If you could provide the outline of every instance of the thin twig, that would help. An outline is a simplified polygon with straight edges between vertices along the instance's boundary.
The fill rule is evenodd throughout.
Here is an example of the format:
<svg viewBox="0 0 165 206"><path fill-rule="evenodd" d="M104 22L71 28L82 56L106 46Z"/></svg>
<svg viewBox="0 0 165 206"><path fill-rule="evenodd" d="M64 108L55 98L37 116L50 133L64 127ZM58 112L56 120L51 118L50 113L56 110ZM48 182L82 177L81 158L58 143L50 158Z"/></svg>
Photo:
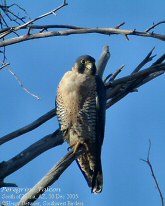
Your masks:
<svg viewBox="0 0 165 206"><path fill-rule="evenodd" d="M152 26L145 30L145 32L148 32L154 28L161 24L164 24L165 22L165 21L161 21L157 23L152 25Z"/></svg>
<svg viewBox="0 0 165 206"><path fill-rule="evenodd" d="M161 63L165 60L165 54L163 54L159 59L155 61L152 65L153 66L157 65Z"/></svg>
<svg viewBox="0 0 165 206"><path fill-rule="evenodd" d="M114 28L118 29L126 23L124 22L121 23Z"/></svg>
<svg viewBox="0 0 165 206"><path fill-rule="evenodd" d="M120 72L122 71L125 66L126 65L122 65L119 69L117 69L115 73L110 77L109 81L111 81L115 80L115 79Z"/></svg>
<svg viewBox="0 0 165 206"><path fill-rule="evenodd" d="M165 63L161 63L165 60L165 54L163 54L156 62L146 69L133 73L132 74L125 77L120 78L111 82L109 82L106 84L107 90L107 108L111 107L114 104L123 98L131 92L133 91L137 91L137 88L157 77L165 72ZM142 61L143 63L145 62L146 63L149 61ZM150 56L149 59L151 58ZM137 70L138 66L136 69Z"/></svg>
<svg viewBox="0 0 165 206"><path fill-rule="evenodd" d="M136 76L139 76L137 77L143 76L141 77L143 78L135 80L137 79L135 77L134 81L130 83L128 81L128 85L125 81L126 84L122 86L122 84L117 85L112 89L107 90L107 105L106 107L107 109L119 101L130 93L136 91L138 91L137 88L152 80L157 77L163 74L164 74L165 68L165 64L162 65L164 66L159 69L162 71L154 72L152 73L154 74L151 78L149 73L147 76L148 70L146 74L144 73ZM159 66L158 66L153 69L159 68ZM130 77L129 77L130 79L132 78Z"/></svg>
<svg viewBox="0 0 165 206"><path fill-rule="evenodd" d="M38 100L40 100L40 97L37 95L28 90L23 84L19 77L17 76L15 72L14 73L8 65L7 67L6 67L9 72L13 75L18 83L23 89L24 91L32 96Z"/></svg>
<svg viewBox="0 0 165 206"><path fill-rule="evenodd" d="M133 71L132 74L136 73L136 72L140 71L141 68L146 64L151 61L152 61L152 60L156 55L151 56L155 48L156 47L154 47L143 60Z"/></svg>
<svg viewBox="0 0 165 206"><path fill-rule="evenodd" d="M4 67L11 65L9 64L11 63L5 63L4 65L4 62L0 68L1 71Z"/></svg>
<svg viewBox="0 0 165 206"><path fill-rule="evenodd" d="M3 26L8 27L7 22L5 22L8 20L12 22L14 22L18 25L20 25L22 22L25 23L24 18L25 20L28 16L28 15L25 9L24 9L17 4L6 5L6 2L4 2L3 5L0 5L0 8L2 12L0 14L1 19L3 20L5 24L5 25ZM19 8L18 9L23 11L25 14L25 16L21 17L20 18L19 14L15 14L11 9L15 6ZM3 11L4 15L2 13ZM6 20L5 19L6 17Z"/></svg>
<svg viewBox="0 0 165 206"><path fill-rule="evenodd" d="M9 34L13 32L13 31L17 31L21 29L22 29L22 28L34 23L35 22L42 19L43 18L44 18L55 13L59 10L68 5L68 3L64 0L63 4L60 6L46 13L41 15L38 17L23 24L19 26L12 28L13 29L6 32L7 33L2 34L0 38L4 37Z"/></svg>
<svg viewBox="0 0 165 206"><path fill-rule="evenodd" d="M144 162L147 163L148 167L149 166L151 173L151 174L153 178L159 193L161 201L162 206L164 206L164 200L162 192L159 185L158 181L154 172L153 167L151 163L150 158L151 145L151 141L149 139L149 147L147 156L147 160L143 159L140 159Z"/></svg>
<svg viewBox="0 0 165 206"><path fill-rule="evenodd" d="M161 63L163 64L159 64L157 65L151 66L143 70L127 76L117 79L110 83L110 85L107 85L107 88L117 86L115 85L121 84L123 83L132 81L145 76L146 75L148 75L152 73L161 71L165 71L165 63Z"/></svg>
<svg viewBox="0 0 165 206"><path fill-rule="evenodd" d="M26 10L17 4L15 3L12 4L7 7L11 8L9 7L14 7L14 6L19 8L21 10L26 14L27 17L28 15L28 14Z"/></svg>

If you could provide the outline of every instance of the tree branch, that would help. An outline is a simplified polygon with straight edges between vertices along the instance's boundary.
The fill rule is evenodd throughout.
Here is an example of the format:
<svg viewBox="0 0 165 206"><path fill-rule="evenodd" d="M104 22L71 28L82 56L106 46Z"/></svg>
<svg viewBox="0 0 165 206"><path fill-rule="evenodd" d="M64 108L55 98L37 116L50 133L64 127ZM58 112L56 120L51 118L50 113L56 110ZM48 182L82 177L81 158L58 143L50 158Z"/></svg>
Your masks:
<svg viewBox="0 0 165 206"><path fill-rule="evenodd" d="M136 73L136 72L140 71L140 70L144 65L153 60L153 58L157 55L153 55L152 57L153 50L154 52L155 46L148 54L140 64L133 70L132 74Z"/></svg>
<svg viewBox="0 0 165 206"><path fill-rule="evenodd" d="M41 15L38 17L23 24L15 27L10 27L10 29L8 29L4 32L2 34L0 37L1 38L3 38L8 35L19 30L23 28L28 27L28 25L32 24L37 21L50 15L54 14L58 11L64 7L68 5L69 4L65 1L67 0L64 0L63 4L60 6L46 13Z"/></svg>
<svg viewBox="0 0 165 206"><path fill-rule="evenodd" d="M0 70L1 70L5 67L9 66L11 64L9 63L2 63L1 68L0 66Z"/></svg>
<svg viewBox="0 0 165 206"><path fill-rule="evenodd" d="M83 29L83 27L81 27L70 25L62 25L64 24L58 25L37 25L31 24L33 25L29 24L31 25L24 26L19 30L22 30L29 29L45 31L49 29L61 28L70 29ZM0 29L0 33L3 33L9 31L13 28L17 28L15 27L9 27L5 28L1 30Z"/></svg>
<svg viewBox="0 0 165 206"><path fill-rule="evenodd" d="M157 23L152 25L152 26L145 30L147 32L151 31L153 29L158 26L158 25L163 24L165 23L165 21L161 21Z"/></svg>
<svg viewBox="0 0 165 206"><path fill-rule="evenodd" d="M114 104L133 91L137 91L137 88L148 82L152 80L158 76L163 74L165 71L165 63L161 63L165 60L165 54L164 54L154 63L149 67L148 68L141 71L139 71L143 65L144 66L147 63L152 59L153 59L152 53L153 49L131 74L125 77L120 78L116 80L111 81L111 78L110 80L107 84L106 82L107 92L107 108L111 107Z"/></svg>
<svg viewBox="0 0 165 206"><path fill-rule="evenodd" d="M58 31L42 32L37 33L28 35L27 34L22 36L17 37L5 40L0 43L0 47L6 46L22 42L35 39L51 37L60 36L64 36L76 34L83 34L96 33L106 35L113 35L118 34L128 36L135 36L148 37L155 38L160 40L165 41L165 35L163 35L151 32L141 31L131 30L127 30L115 28L81 28L79 29L75 28L77 29L62 30ZM15 28L14 31L21 29L31 23L29 23L29 22L21 26ZM12 31L8 30L5 35L4 33L0 37L0 38L4 38L4 34L5 36L12 32ZM47 29L49 28L47 27L46 27ZM44 26L43 29L44 31Z"/></svg>
<svg viewBox="0 0 165 206"><path fill-rule="evenodd" d="M0 138L0 145L1 145L13 139L22 135L35 129L40 126L47 121L52 118L56 115L56 109L53 109L51 110L31 123L15 131L4 136Z"/></svg>
<svg viewBox="0 0 165 206"><path fill-rule="evenodd" d="M105 46L103 49L103 52L102 52L100 60L98 61L97 70L97 74L102 78L104 71L108 62L110 57L109 46Z"/></svg>
<svg viewBox="0 0 165 206"><path fill-rule="evenodd" d="M11 76L15 76L14 77L22 89L27 93L38 100L40 100L40 97L37 95L31 92L30 90L26 88L21 80L13 70L7 65L7 67L6 65L7 69L10 73L11 74L13 75Z"/></svg>
<svg viewBox="0 0 165 206"><path fill-rule="evenodd" d="M0 12L1 10L0 14L1 20L0 18L0 23L2 30L4 27L8 27L7 21L12 22L13 22L17 25L20 25L21 23L25 23L25 19L29 18L28 17L28 15L25 9L24 9L17 4L13 3L15 4L7 5L5 0L4 3L3 1L1 5L0 3ZM15 12L11 9L15 7L16 7L17 7L18 10L17 13L16 15ZM18 14L20 13L21 10L22 15ZM26 16L23 16L24 15Z"/></svg>
<svg viewBox="0 0 165 206"><path fill-rule="evenodd" d="M7 161L4 161L0 163L0 181L1 183L4 179L6 177L19 169L32 160L38 156L42 153L50 149L59 145L63 144L64 141L63 136L60 130L56 130L55 132L46 136L40 140L33 144L29 147L11 159Z"/></svg>
<svg viewBox="0 0 165 206"><path fill-rule="evenodd" d="M75 154L71 151L63 158L48 172L48 174L43 177L28 193L24 195L20 201L17 206L23 206L27 204L32 203L42 194L47 190L49 186L51 186L55 181L59 180L58 179L62 174L70 165L75 159L85 151L86 150L82 149Z"/></svg>
<svg viewBox="0 0 165 206"><path fill-rule="evenodd" d="M163 195L160 188L158 181L154 172L150 159L151 144L151 142L149 139L149 147L148 151L147 160L141 159L142 161L146 163L149 167L151 172L151 174L153 178L159 193L161 201L162 206L164 206L164 200Z"/></svg>

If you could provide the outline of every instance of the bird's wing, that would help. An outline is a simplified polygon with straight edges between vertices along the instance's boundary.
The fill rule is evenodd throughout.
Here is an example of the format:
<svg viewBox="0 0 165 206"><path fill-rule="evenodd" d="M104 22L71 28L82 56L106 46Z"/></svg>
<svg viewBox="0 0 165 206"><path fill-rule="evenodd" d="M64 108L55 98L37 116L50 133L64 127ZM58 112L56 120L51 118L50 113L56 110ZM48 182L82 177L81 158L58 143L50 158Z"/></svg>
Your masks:
<svg viewBox="0 0 165 206"><path fill-rule="evenodd" d="M99 76L95 77L96 88L96 92L94 97L92 98L86 99L86 102L84 102L84 106L83 111L89 116L92 123L90 126L90 122L87 121L91 128L94 127L95 134L92 135L95 140L95 144L93 145L93 149L89 155L94 155L95 163L93 164L95 164L94 168L89 169L91 167L86 165L90 165L90 161L88 158L88 154L84 154L83 157L78 158L77 162L79 167L81 170L88 184L92 189L90 190L93 192L101 192L103 183L102 169L101 164L101 147L103 142L104 136L105 119L106 101L106 89L104 85L104 84ZM88 96L91 97L91 95ZM90 133L87 134L90 135Z"/></svg>
<svg viewBox="0 0 165 206"><path fill-rule="evenodd" d="M106 108L106 88L102 80L99 76L96 76L96 85L97 89L96 106L96 114L97 118L96 127L96 135L98 147L98 155L102 154L101 153L101 147L103 143L104 137L105 124Z"/></svg>
<svg viewBox="0 0 165 206"><path fill-rule="evenodd" d="M96 193L98 189L99 193L102 189L103 179L102 173L101 156L101 151L104 138L105 123L106 109L106 89L104 84L102 80L99 76L96 76L97 93L96 100L96 163L92 181L92 191L94 191L95 189Z"/></svg>

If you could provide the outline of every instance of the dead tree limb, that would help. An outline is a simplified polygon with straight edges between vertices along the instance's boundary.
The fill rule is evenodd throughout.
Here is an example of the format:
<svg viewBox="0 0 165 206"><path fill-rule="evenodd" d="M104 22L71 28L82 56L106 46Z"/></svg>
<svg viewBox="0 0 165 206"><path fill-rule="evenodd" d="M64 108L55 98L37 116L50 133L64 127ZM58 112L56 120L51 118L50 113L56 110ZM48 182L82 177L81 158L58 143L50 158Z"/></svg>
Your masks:
<svg viewBox="0 0 165 206"><path fill-rule="evenodd" d="M70 165L79 155L83 154L84 149L80 149L75 155L72 151L68 152L69 153L56 164L48 173L26 194L25 194L17 205L17 206L21 206L28 205L31 203L32 203L42 194L53 184Z"/></svg>
<svg viewBox="0 0 165 206"><path fill-rule="evenodd" d="M1 68L0 66L0 70L1 70L6 67L10 65L9 63L2 63Z"/></svg>
<svg viewBox="0 0 165 206"><path fill-rule="evenodd" d="M158 190L159 195L161 200L161 205L164 206L164 200L163 195L161 190L157 179L155 173L151 162L150 159L151 144L151 142L149 139L149 146L147 158L146 160L144 159L140 159L148 165L151 172L151 174Z"/></svg>
<svg viewBox="0 0 165 206"><path fill-rule="evenodd" d="M103 49L103 51L101 55L101 57L98 62L97 67L97 74L101 77L103 77L103 74L107 64L110 58L109 46L105 46Z"/></svg>
<svg viewBox="0 0 165 206"><path fill-rule="evenodd" d="M44 32L40 32L38 33L26 35L28 34L26 34L22 36L17 37L4 40L1 42L0 43L0 47L2 47L18 43L26 41L35 39L51 37L62 36L75 35L82 34L86 34L95 33L105 35L123 35L128 37L129 36L135 36L146 37L155 38L160 40L165 41L165 35L157 34L157 33L141 31L133 30L128 30L112 28L83 28L81 29L62 30L56 31ZM4 38L4 34L1 34L0 38ZM9 34L8 32L7 36Z"/></svg>
<svg viewBox="0 0 165 206"><path fill-rule="evenodd" d="M20 24L25 23L26 19L28 19L29 18L27 13L26 10L21 7L17 4L16 3L9 5L8 6L6 1L2 1L0 5L0 26L2 30L8 28L8 23L14 23L16 25L22 25ZM17 12L14 10L17 9ZM19 14L20 13L22 14Z"/></svg>
<svg viewBox="0 0 165 206"><path fill-rule="evenodd" d="M0 185L1 187L7 184L2 181L9 175L16 171L35 158L44 152L50 149L59 145L63 144L64 140L60 130L57 130L53 133L45 136L45 137L38 141L33 144L23 151L19 153L19 154L7 161L1 162L0 165Z"/></svg>
<svg viewBox="0 0 165 206"><path fill-rule="evenodd" d="M8 35L12 33L14 33L21 29L25 27L28 27L28 25L33 24L33 23L46 17L56 13L58 11L64 7L68 5L67 1L65 0L63 2L63 4L56 8L44 14L40 15L40 16L35 18L35 19L29 21L21 25L14 27L8 27L8 25L5 25L9 28L7 28L0 33L2 33L0 37L1 38L3 38ZM30 29L29 27L28 29Z"/></svg>
<svg viewBox="0 0 165 206"><path fill-rule="evenodd" d="M161 24L164 24L165 22L165 21L161 21L155 24L153 22L153 25L144 31L148 32L155 28L156 27Z"/></svg>
<svg viewBox="0 0 165 206"><path fill-rule="evenodd" d="M40 100L40 97L37 95L33 93L28 89L25 87L22 81L14 71L7 65L6 67L9 72L16 80L19 85L25 92L33 97L38 100Z"/></svg>
<svg viewBox="0 0 165 206"><path fill-rule="evenodd" d="M52 118L56 115L56 113L55 109L53 109L51 110L31 123L15 131L4 136L0 138L0 145L1 145L13 139L22 135L35 129L43 124L47 121Z"/></svg>

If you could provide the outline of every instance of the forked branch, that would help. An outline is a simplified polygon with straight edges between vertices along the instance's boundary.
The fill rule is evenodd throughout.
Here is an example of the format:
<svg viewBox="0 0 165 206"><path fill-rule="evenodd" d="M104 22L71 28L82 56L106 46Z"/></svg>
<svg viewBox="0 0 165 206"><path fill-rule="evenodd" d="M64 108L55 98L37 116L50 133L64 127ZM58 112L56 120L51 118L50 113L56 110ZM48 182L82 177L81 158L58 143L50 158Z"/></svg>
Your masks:
<svg viewBox="0 0 165 206"><path fill-rule="evenodd" d="M149 146L147 158L146 160L144 159L140 159L148 165L151 172L151 174L158 190L159 195L161 200L161 205L164 206L164 200L163 195L161 190L157 179L153 168L152 164L150 160L151 145L151 141L149 139Z"/></svg>
<svg viewBox="0 0 165 206"><path fill-rule="evenodd" d="M37 17L36 18L25 23L25 22L22 24L18 26L12 27L8 27L8 24L7 26L6 24L7 28L3 29L2 29L0 38L3 38L12 33L14 33L22 29L23 28L28 28L29 31L30 27L27 26L34 24L34 22L35 22L44 18L53 14L57 14L55 13L64 7L68 5L67 1L65 0L63 2L63 4L56 8L52 10ZM6 8L8 8L7 5ZM14 3L13 5L15 5Z"/></svg>

